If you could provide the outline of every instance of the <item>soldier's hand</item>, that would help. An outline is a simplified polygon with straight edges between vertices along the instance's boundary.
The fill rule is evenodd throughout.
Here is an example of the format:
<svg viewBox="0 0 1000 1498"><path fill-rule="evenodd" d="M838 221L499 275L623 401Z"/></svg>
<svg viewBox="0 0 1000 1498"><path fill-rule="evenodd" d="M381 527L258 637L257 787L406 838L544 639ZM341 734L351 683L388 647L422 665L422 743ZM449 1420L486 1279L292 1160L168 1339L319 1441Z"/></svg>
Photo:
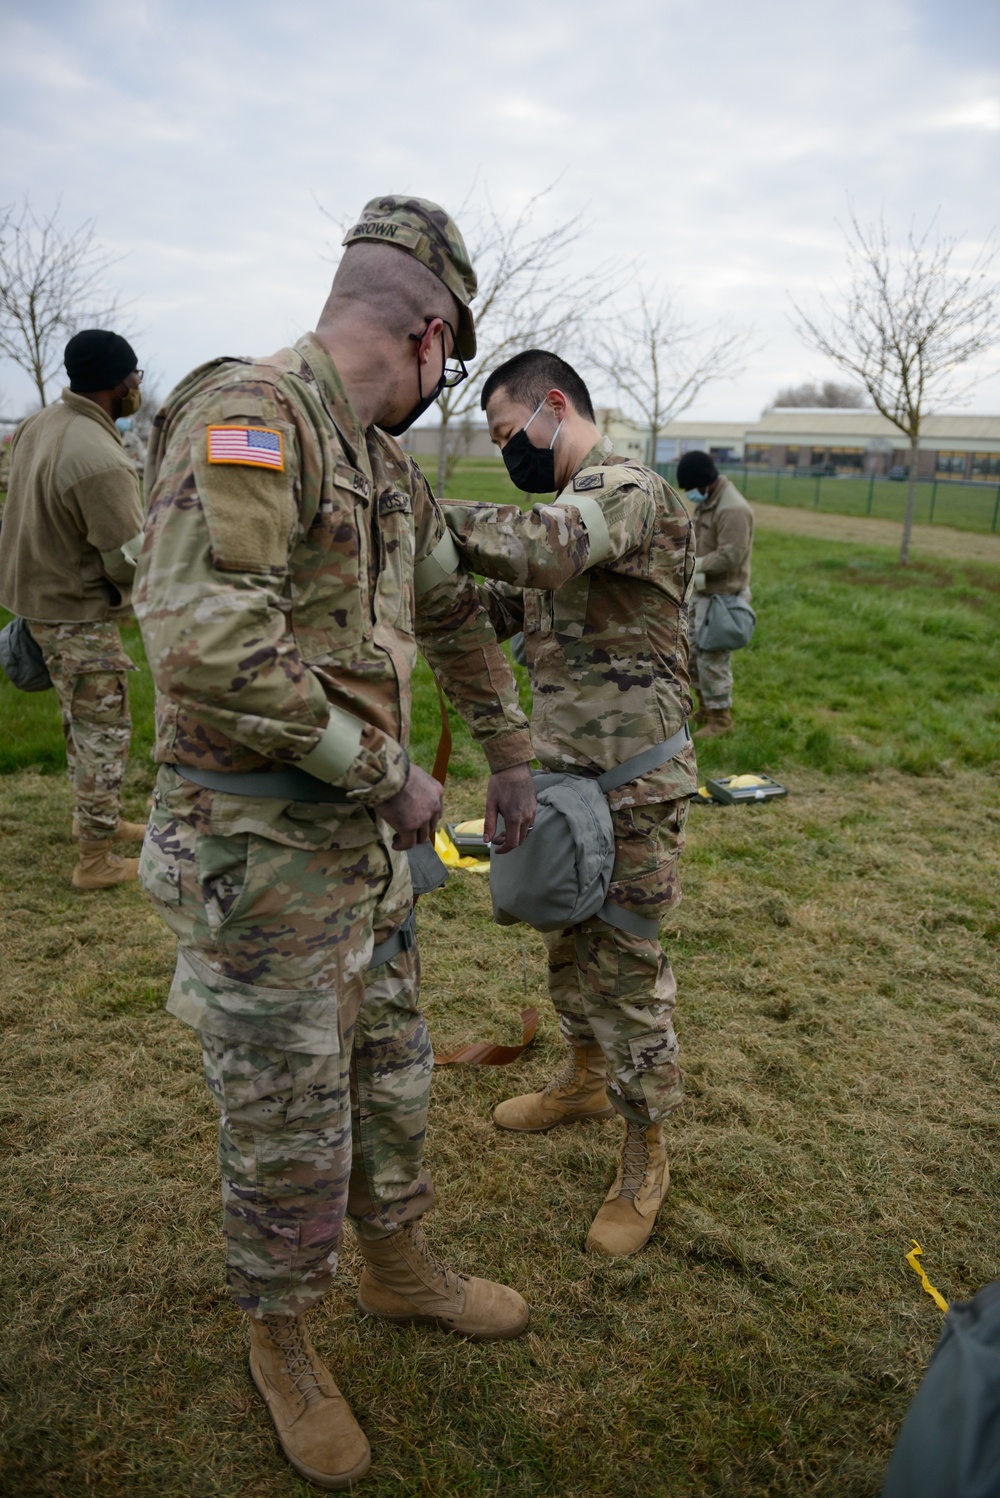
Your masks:
<svg viewBox="0 0 1000 1498"><path fill-rule="evenodd" d="M443 809L443 789L435 779L417 766L411 764L406 782L398 794L377 806L378 814L397 830L392 845L399 852L433 839Z"/></svg>
<svg viewBox="0 0 1000 1498"><path fill-rule="evenodd" d="M484 842L493 843L494 851L501 854L512 850L523 842L533 822L536 805L534 785L528 765L524 764L494 773L488 787L484 825ZM498 812L504 819L504 831L500 839L494 842Z"/></svg>

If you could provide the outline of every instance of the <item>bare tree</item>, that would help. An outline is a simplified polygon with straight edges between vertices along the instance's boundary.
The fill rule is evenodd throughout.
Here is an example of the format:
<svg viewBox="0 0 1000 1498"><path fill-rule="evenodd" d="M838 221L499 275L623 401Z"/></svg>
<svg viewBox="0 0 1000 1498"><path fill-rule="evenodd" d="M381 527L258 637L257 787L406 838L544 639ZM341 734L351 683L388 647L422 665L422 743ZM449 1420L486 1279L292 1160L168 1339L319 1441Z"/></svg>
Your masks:
<svg viewBox="0 0 1000 1498"><path fill-rule="evenodd" d="M635 310L607 325L590 351L590 360L609 381L634 416L638 416L649 429L648 462L654 464L659 437L667 424L689 408L708 384L738 375L745 366L753 330L732 328L723 323L701 326L684 318L674 294L668 290L657 295L640 282Z"/></svg>
<svg viewBox="0 0 1000 1498"><path fill-rule="evenodd" d="M935 233L934 219L922 234L911 228L904 242L896 245L884 220L863 227L852 208L847 230L847 268L844 283L814 316L794 302L799 337L861 382L879 412L907 437L910 449L907 498L899 563L908 563L918 472L920 434L925 418L943 404L963 404L977 383L973 378L961 384L956 372L986 354L1000 340L1000 306L993 269L998 247L988 244L964 271L952 266L960 240Z"/></svg>
<svg viewBox="0 0 1000 1498"><path fill-rule="evenodd" d="M583 330L610 294L616 267L608 263L576 274L567 271L569 255L581 236L582 213L549 229L536 229L533 222L540 203L553 190L551 185L528 199L512 219L499 213L486 191L478 209L468 197L456 215L478 277L478 291L473 306L478 350L467 381L443 391L437 402L439 417L436 492L440 498L457 462L469 449L473 416L478 412L482 387L491 372L515 353L535 345L565 353L580 341Z"/></svg>
<svg viewBox="0 0 1000 1498"><path fill-rule="evenodd" d="M827 380L821 383L808 381L795 386L782 387L766 409L803 408L857 409L870 405L868 393L863 386Z"/></svg>
<svg viewBox="0 0 1000 1498"><path fill-rule="evenodd" d="M0 209L0 355L5 355L30 376L42 405L47 405L47 385L61 364L66 339L81 325L105 323L117 314L117 299L107 297L102 287L105 274L114 261L97 242L92 220L71 231L63 228L59 221L59 203L47 218L37 216L26 194L21 203Z"/></svg>

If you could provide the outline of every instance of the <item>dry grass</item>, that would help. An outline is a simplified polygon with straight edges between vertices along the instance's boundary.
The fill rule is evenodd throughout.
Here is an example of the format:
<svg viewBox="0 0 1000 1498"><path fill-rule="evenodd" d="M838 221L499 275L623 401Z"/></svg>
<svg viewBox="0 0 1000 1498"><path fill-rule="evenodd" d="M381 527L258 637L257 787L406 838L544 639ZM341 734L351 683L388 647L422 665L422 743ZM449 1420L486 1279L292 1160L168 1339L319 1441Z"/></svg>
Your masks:
<svg viewBox="0 0 1000 1498"><path fill-rule="evenodd" d="M543 1077L557 1052L538 937L527 933L529 995L543 1010L538 1046L513 1069L438 1072L429 1146L440 1198L430 1223L435 1242L464 1265L508 1278L532 1300L532 1332L517 1344L475 1347L431 1333L360 1322L352 1306L357 1259L346 1251L341 1286L317 1317L317 1337L370 1435L376 1459L368 1494L499 1495L875 1495L897 1424L940 1328L940 1316L902 1259L916 1235L932 1278L948 1296L963 1296L996 1275L998 1227L997 809L989 774L836 776L805 769L790 776L792 796L762 808L692 809L685 899L667 936L681 991L679 1021L690 1100L671 1126L674 1187L649 1250L631 1262L594 1261L580 1251L589 1216L611 1175L618 1133L614 1123L525 1140L494 1131L490 1103ZM243 1330L222 1289L212 1107L199 1076L193 1038L160 1007L173 962L170 941L134 887L81 897L67 888L69 791L58 779L27 773L0 781L3 898L2 1271L3 1492L12 1494L274 1498L310 1491L285 1467L244 1368ZM468 874L420 906L426 1008L439 1051L469 1037L515 1038L522 996L521 931L490 926L484 883ZM463 782L448 810L471 813L482 788ZM140 812L143 772L134 770L133 814Z"/></svg>

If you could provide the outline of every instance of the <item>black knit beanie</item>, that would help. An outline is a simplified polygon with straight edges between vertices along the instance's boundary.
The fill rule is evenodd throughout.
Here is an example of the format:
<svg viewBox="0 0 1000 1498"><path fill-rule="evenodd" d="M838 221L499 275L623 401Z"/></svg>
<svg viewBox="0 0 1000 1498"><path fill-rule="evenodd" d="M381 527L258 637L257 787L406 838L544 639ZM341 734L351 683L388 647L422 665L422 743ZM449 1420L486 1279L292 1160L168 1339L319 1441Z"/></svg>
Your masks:
<svg viewBox="0 0 1000 1498"><path fill-rule="evenodd" d="M678 463L677 472L677 485L684 490L705 490L718 479L718 472L715 462L707 453L700 451L691 451L682 455Z"/></svg>
<svg viewBox="0 0 1000 1498"><path fill-rule="evenodd" d="M66 345L64 360L72 392L82 393L113 389L137 368L137 356L127 340L112 331L92 329L76 333Z"/></svg>

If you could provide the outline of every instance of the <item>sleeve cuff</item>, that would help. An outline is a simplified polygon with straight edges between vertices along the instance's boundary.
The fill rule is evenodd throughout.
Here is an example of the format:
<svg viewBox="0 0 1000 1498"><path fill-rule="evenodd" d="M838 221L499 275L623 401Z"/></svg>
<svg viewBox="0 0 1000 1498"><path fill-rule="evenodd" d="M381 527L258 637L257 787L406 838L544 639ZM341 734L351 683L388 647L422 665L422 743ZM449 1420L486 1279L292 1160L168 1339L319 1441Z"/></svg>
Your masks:
<svg viewBox="0 0 1000 1498"><path fill-rule="evenodd" d="M296 762L300 767L316 777L329 783L342 781L358 757L364 725L362 721L343 710L331 705L329 718L318 742L309 752Z"/></svg>
<svg viewBox="0 0 1000 1498"><path fill-rule="evenodd" d="M491 772L502 770L529 763L534 756L529 733L524 730L515 730L489 740L480 744Z"/></svg>

